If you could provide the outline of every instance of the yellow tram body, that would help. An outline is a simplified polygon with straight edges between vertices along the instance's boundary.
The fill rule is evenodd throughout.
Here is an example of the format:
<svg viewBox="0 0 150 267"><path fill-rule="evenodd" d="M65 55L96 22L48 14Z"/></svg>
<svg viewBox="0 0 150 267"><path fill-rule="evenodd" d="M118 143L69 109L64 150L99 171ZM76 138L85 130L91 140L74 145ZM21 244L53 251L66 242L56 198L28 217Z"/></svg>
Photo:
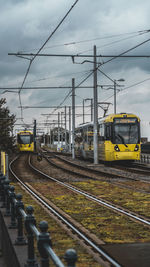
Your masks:
<svg viewBox="0 0 150 267"><path fill-rule="evenodd" d="M20 152L34 152L34 146L33 133L30 131L26 131L27 130L23 131L20 131L17 135L17 147Z"/></svg>
<svg viewBox="0 0 150 267"><path fill-rule="evenodd" d="M141 145L140 144L140 118L133 114L119 113L121 114L112 114L108 116L98 120L98 156L99 160L108 162L121 161L129 161L140 160ZM76 153L83 156L85 158L93 158L94 153L93 152L94 147L93 144L93 123L88 123L79 126L76 130Z"/></svg>

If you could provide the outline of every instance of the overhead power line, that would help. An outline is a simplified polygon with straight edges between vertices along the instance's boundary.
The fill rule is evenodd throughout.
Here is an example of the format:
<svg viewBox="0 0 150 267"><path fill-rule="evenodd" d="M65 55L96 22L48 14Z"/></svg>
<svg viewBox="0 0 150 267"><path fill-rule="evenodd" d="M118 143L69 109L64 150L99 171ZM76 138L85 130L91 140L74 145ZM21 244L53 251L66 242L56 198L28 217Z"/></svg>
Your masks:
<svg viewBox="0 0 150 267"><path fill-rule="evenodd" d="M100 67L100 66L105 64L119 57L125 56L123 55L137 48L146 43L150 41L150 38L146 40L133 47L129 49L124 52L121 53L117 56L112 57L111 59L101 64L101 63L97 66Z"/></svg>
<svg viewBox="0 0 150 267"><path fill-rule="evenodd" d="M123 52L117 56L112 57L111 59L107 61L102 64L101 63L97 66L95 71L97 71L101 65L103 65L121 56L123 56L127 53L146 43L150 41L150 39L145 40L144 42L142 42L135 46ZM91 71L89 75L85 78L83 79L85 80L81 81L80 85L90 77L94 72L94 71L95 70ZM71 94L72 90L71 90L60 104L59 107L62 105L69 96Z"/></svg>
<svg viewBox="0 0 150 267"><path fill-rule="evenodd" d="M48 87L44 86L39 86L35 87L23 87L22 89L26 90L30 89L31 90L36 89L34 90L45 89L71 89L71 86L46 86ZM6 92L12 92L10 91L8 90L14 90L18 89L18 90L21 88L17 87L0 87L0 90L6 90ZM84 88L93 88L92 84L91 86L83 86L77 87L81 89ZM16 94L16 91L15 92Z"/></svg>
<svg viewBox="0 0 150 267"><path fill-rule="evenodd" d="M123 33L111 35L104 36L92 38L90 39L81 40L77 41L72 41L67 43L59 44L55 44L51 46L45 47L45 49L52 48L60 47L65 46L80 44L90 42L99 40L103 40L110 39L123 36L128 35L132 35L128 37L114 42L117 42L128 39L129 38L134 38L134 37L148 33L150 30L148 29L146 30L137 31L133 32ZM33 50L32 48L32 51L37 50L38 50L38 48L34 48ZM23 53L28 52L30 51L24 50L24 51L21 52L25 52ZM108 45L110 44L106 44L106 46ZM109 43L112 44L114 43ZM31 48L30 50L31 52Z"/></svg>
<svg viewBox="0 0 150 267"><path fill-rule="evenodd" d="M47 43L57 30L63 22L65 19L69 14L74 7L77 3L79 0L76 0L69 10L63 18L59 23L57 26L47 39L38 51L34 56L32 60L32 62L44 47Z"/></svg>
<svg viewBox="0 0 150 267"><path fill-rule="evenodd" d="M133 47L120 54L115 56L111 55L107 55L107 57L111 57L112 58L106 61L107 62L99 63L98 65L96 69L96 70L101 66L119 57L150 57L149 55L139 55L135 56L137 55L130 56L132 55L128 56L125 56L125 54L133 50L149 41L150 41L150 39L148 39ZM84 79L80 84L81 84L86 80L92 75L94 71L90 71L92 72L85 78ZM59 106L61 106L64 101L68 98L71 93L72 89L67 95L65 98ZM77 56L83 57L86 55L80 55L76 54L78 55L67 55L72 57L72 60L74 60L74 57ZM33 57L37 56L38 54L38 56L41 54L35 53L37 54L32 54ZM99 57L103 57L105 56L99 55ZM149 31L150 30L146 31L149 32ZM93 55L90 56L93 57ZM22 54L17 54L20 55ZM88 54L87 56L89 56Z"/></svg>
<svg viewBox="0 0 150 267"><path fill-rule="evenodd" d="M77 3L80 0L76 0L69 10L63 18L58 24L54 30L49 36L47 39L40 48L30 61L29 65L25 74L21 87L19 90L18 95L19 93L19 102L21 107L22 107L22 103L21 102L21 97L20 92L21 94L21 89L22 89L26 79L30 70L32 62L33 62L36 57L44 47L50 39L58 29L66 18ZM21 109L21 117L23 117L23 112L22 108Z"/></svg>
<svg viewBox="0 0 150 267"><path fill-rule="evenodd" d="M150 78L148 78L146 79L141 81L126 87L121 90L120 89L117 93L116 91L117 95L119 93L121 93L126 90L133 87L141 84L149 80L150 80ZM112 95L103 100L104 101L106 101L115 95L113 93Z"/></svg>
<svg viewBox="0 0 150 267"><path fill-rule="evenodd" d="M36 56L43 57L67 57L76 58L74 57L80 58L84 58L88 57L89 58L93 58L93 55L83 54L82 55L78 54L50 54L46 53L48 54L39 54ZM122 54L118 55L103 55L99 54L101 55L96 55L97 58L101 58L102 57L107 58L111 57L114 58L118 57L129 58L149 58L150 56L150 55L126 55ZM22 53L18 52L20 53L8 53L8 55L23 56L34 56L37 54L31 53ZM143 44L144 43L148 41L146 41L142 43ZM128 51L127 52L123 52L123 53L127 53ZM141 44L138 45L139 47ZM131 50L133 49L132 47ZM130 52L130 49L129 50Z"/></svg>
<svg viewBox="0 0 150 267"><path fill-rule="evenodd" d="M36 108L34 109L38 108L58 108L57 106L22 106L23 109ZM81 109L82 105L78 105L77 107L76 105L76 108L80 107ZM69 105L65 105L67 107L71 107ZM64 107L63 105L63 107L60 107L59 108L65 108ZM22 108L20 106L17 108Z"/></svg>

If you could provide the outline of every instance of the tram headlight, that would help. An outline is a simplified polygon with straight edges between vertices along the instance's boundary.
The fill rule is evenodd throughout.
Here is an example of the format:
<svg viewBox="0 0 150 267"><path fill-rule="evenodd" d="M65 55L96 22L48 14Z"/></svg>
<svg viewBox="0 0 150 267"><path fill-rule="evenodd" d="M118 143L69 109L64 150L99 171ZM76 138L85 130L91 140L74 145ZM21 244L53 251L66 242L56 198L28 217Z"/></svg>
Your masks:
<svg viewBox="0 0 150 267"><path fill-rule="evenodd" d="M119 145L115 145L114 149L117 151L120 151L119 147L117 146Z"/></svg>
<svg viewBox="0 0 150 267"><path fill-rule="evenodd" d="M136 144L134 151L138 151L139 150L139 146L137 145Z"/></svg>

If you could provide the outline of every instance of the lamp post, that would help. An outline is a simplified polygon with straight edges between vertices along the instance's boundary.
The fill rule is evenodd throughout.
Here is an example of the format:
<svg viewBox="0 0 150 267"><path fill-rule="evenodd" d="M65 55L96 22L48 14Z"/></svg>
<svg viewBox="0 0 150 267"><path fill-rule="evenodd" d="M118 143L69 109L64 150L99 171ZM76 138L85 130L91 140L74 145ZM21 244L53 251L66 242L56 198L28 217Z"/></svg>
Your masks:
<svg viewBox="0 0 150 267"><path fill-rule="evenodd" d="M122 82L126 81L122 78L118 80L114 80L114 114L116 114L116 92L117 82Z"/></svg>

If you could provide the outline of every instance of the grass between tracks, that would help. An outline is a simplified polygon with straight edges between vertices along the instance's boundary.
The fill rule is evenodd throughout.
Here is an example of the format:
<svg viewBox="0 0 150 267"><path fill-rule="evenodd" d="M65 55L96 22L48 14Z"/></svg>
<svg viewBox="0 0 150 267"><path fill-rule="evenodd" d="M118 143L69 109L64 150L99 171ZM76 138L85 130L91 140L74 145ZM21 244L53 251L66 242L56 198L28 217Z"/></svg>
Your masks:
<svg viewBox="0 0 150 267"><path fill-rule="evenodd" d="M37 228L38 226L40 221L43 220L47 221L49 226L48 233L49 231L52 242L52 247L55 252L64 263L65 264L66 264L63 259L64 254L67 249L72 248L76 250L77 251L78 259L76 265L78 267L89 267L93 266L96 267L100 267L101 265L94 260L92 256L90 256L86 250L80 246L80 244L69 236L68 235L56 222L55 220L51 218L43 208L37 204L37 202L33 200L34 199L29 196L29 194L24 191L19 185L19 184L14 183L10 183L15 186L15 192L17 193L21 193L23 196L23 202L25 206L25 208L30 205L34 208L34 214L36 221ZM36 248L36 253L37 257L39 257L37 249ZM51 261L50 266L54 266L54 265ZM39 187L43 188L42 184L40 184L41 186Z"/></svg>
<svg viewBox="0 0 150 267"><path fill-rule="evenodd" d="M95 203L78 194L72 192L64 188L53 182L47 182L42 182L31 183L39 192L63 210L105 242L108 243L123 243L146 242L150 242L150 233L149 228L127 218L126 216L118 214ZM150 196L147 194L138 193L130 190L117 187L106 182L94 181L83 181L81 182L77 182L71 183L77 186L104 199L108 200L114 203L122 206L140 214L150 217L149 202L150 204ZM76 249L79 258L77 266L87 267L90 266L100 266L81 248L78 243L74 241L64 233L56 223L56 222L31 199L28 194L23 193L23 200L26 205L32 205L35 211L34 213L37 220L37 226L40 220L44 220L48 221L54 249L59 256L65 253L66 249L71 248ZM23 192L17 185L16 192Z"/></svg>
<svg viewBox="0 0 150 267"><path fill-rule="evenodd" d="M108 182L91 181L90 183L88 182L82 182L74 183L74 184L82 189L91 193L103 199L114 203L139 214L148 217L146 218L150 218L150 210L149 206L150 200L150 194L142 193L123 188L107 183ZM141 185L142 184L139 184L139 190ZM132 182L130 185L132 186Z"/></svg>
<svg viewBox="0 0 150 267"><path fill-rule="evenodd" d="M34 183L34 187L50 200L84 226L105 242L108 243L123 243L146 242L150 242L150 233L149 228L130 219L123 215L114 212L89 200L83 196L70 191L60 186L53 182L44 182L40 183ZM121 189L117 187L112 188L112 186L107 183L103 182L88 181L86 182L78 182L73 184L79 186L83 189L104 198L125 206L130 209L137 206L137 211L140 210L145 209L145 213L148 208L148 196L139 193L135 193L128 190ZM140 203L143 206L139 207ZM142 202L144 198L144 204Z"/></svg>

